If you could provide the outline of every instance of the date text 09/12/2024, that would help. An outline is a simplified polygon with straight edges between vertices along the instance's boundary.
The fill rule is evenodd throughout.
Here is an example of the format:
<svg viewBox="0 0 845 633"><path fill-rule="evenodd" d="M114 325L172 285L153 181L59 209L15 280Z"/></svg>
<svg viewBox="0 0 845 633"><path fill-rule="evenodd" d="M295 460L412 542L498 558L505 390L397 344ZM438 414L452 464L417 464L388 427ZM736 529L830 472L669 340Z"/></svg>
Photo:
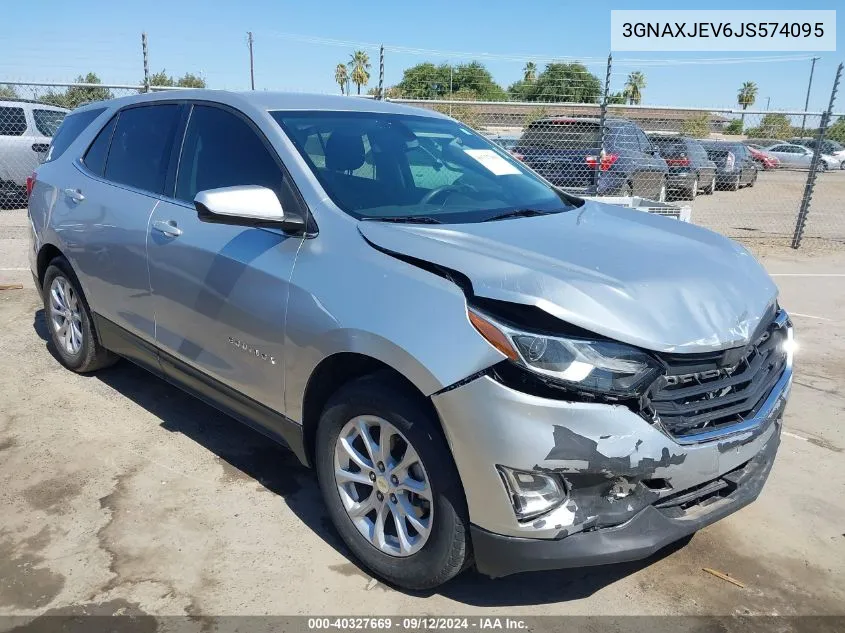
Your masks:
<svg viewBox="0 0 845 633"><path fill-rule="evenodd" d="M398 630L521 630L529 628L525 619L504 617L437 617L419 616L398 618L384 617L325 617L309 618L307 625L308 630L381 630L385 631Z"/></svg>

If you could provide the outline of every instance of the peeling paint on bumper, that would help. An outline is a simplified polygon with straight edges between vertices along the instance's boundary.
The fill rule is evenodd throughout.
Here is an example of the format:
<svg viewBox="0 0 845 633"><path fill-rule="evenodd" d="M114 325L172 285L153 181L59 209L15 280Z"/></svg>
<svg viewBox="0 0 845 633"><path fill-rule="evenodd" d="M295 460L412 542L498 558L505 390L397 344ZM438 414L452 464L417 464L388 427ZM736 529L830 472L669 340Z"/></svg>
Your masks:
<svg viewBox="0 0 845 633"><path fill-rule="evenodd" d="M756 457L779 435L780 418L791 383L791 367L770 398L771 406L761 413L759 426L728 437L696 444L681 444L624 406L551 400L516 391L486 376L431 398L440 416L466 492L471 522L477 532L500 537L555 541L590 529L594 534L620 525L657 510L649 507L665 498L713 480L740 467ZM567 484L569 495L565 502L537 520L518 522L503 484L495 468L496 463L518 469L557 473ZM663 480L669 487L648 487L646 480ZM682 532L666 542L682 537Z"/></svg>

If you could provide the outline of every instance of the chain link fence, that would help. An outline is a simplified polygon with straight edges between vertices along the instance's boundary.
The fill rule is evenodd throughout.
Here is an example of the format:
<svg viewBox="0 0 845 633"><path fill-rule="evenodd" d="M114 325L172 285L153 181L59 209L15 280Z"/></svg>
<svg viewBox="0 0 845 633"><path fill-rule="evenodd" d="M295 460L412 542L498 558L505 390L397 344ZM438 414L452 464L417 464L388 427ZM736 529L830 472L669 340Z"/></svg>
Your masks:
<svg viewBox="0 0 845 633"><path fill-rule="evenodd" d="M495 82L484 64L478 61L409 63L421 52L392 49L355 51L347 64L337 64L338 92L384 99L441 112L482 133L558 187L575 194L621 202L637 198L663 202L685 210L693 222L743 241L799 246L801 241L825 248L845 246L845 221L839 209L845 197L845 148L834 138L819 139L822 129L834 125L845 133L845 115L834 112L833 98L826 112L776 111L755 109L654 106L641 104L647 83L643 73L621 63L618 70L611 59L538 61L504 60L522 67L520 78L504 87ZM0 206L21 206L25 201L26 180L47 152L51 138L66 112L82 104L151 90L176 89L178 85L151 85L160 74L150 75L145 68L145 84L109 85L92 82L42 84L22 81L0 82ZM402 64L402 56L410 56L400 80L388 86L384 79L385 60ZM362 90L372 77L360 73L377 62L377 86ZM197 77L185 74L185 86Z"/></svg>

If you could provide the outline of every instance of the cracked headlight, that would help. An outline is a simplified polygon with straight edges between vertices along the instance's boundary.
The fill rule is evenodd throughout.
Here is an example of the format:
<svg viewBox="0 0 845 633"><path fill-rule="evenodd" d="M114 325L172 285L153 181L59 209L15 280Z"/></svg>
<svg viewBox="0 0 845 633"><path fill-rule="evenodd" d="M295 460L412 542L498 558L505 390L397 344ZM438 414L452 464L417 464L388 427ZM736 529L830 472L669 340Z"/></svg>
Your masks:
<svg viewBox="0 0 845 633"><path fill-rule="evenodd" d="M532 372L559 384L577 389L621 396L638 396L660 375L662 369L656 360L646 353L629 345L610 341L571 337L562 337L522 331L511 326L506 326L475 310L469 309L469 320L487 341L514 362Z"/></svg>

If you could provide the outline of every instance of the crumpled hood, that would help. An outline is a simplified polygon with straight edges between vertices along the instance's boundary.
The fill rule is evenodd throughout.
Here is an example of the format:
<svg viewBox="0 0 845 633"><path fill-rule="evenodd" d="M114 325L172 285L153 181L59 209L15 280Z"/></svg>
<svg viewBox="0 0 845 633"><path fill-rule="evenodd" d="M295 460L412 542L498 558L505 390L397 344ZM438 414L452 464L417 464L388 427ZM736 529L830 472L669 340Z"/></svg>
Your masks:
<svg viewBox="0 0 845 633"><path fill-rule="evenodd" d="M777 299L777 288L763 268L745 248L711 231L682 222L620 207L587 201L581 208L553 215L470 224L418 225L365 221L358 223L362 236L379 248L451 268L468 276L476 296L536 306L564 321L611 338L656 351L692 353L745 345Z"/></svg>

